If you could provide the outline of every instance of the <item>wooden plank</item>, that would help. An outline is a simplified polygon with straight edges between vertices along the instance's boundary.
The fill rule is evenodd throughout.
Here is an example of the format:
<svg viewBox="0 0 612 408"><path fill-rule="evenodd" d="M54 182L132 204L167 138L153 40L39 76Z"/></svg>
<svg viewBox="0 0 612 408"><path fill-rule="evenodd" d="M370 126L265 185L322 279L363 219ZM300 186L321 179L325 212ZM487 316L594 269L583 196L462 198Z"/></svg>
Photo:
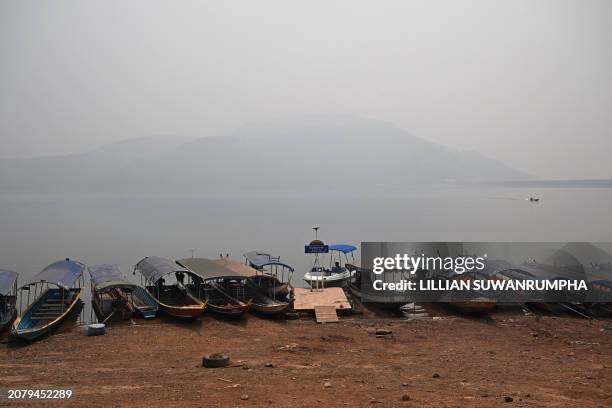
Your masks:
<svg viewBox="0 0 612 408"><path fill-rule="evenodd" d="M316 306L332 306L336 309L350 310L351 306L342 288L331 287L320 290L313 290L305 288L294 288L294 309L298 311L313 311Z"/></svg>
<svg viewBox="0 0 612 408"><path fill-rule="evenodd" d="M318 305L314 307L316 319L317 323L326 323L339 322L338 317L336 312L336 308L333 306L326 306Z"/></svg>

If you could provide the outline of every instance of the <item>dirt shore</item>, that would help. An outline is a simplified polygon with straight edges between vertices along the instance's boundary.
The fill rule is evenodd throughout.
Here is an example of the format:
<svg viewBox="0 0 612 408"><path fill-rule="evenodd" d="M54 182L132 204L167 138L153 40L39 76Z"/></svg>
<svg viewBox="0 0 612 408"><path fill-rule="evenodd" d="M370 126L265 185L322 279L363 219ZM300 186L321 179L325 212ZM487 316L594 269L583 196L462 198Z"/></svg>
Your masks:
<svg viewBox="0 0 612 408"><path fill-rule="evenodd" d="M6 388L72 388L76 392L71 402L74 406L187 407L240 407L263 406L321 407L352 406L415 407L432 406L603 407L612 405L612 320L593 321L565 316L547 316L538 321L533 317L506 312L479 319L447 315L433 320L404 321L397 318L363 316L342 318L340 323L320 325L309 319L275 321L249 316L245 320L234 322L205 317L200 321L182 324L163 318L148 322L142 320L112 325L105 336L86 337L83 328L60 332L30 345L0 344L0 385ZM231 356L231 367L214 369L200 367L202 356L223 351ZM393 333L380 338L375 335L375 329L388 329ZM26 406L49 406L48 401ZM19 406L3 400L0 405Z"/></svg>

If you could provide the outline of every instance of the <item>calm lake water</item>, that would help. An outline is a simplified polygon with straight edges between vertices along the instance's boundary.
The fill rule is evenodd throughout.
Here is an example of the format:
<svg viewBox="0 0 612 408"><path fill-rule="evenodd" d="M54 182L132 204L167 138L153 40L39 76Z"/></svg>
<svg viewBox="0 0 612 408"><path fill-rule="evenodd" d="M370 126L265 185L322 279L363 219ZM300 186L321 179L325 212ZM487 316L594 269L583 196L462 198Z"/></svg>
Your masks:
<svg viewBox="0 0 612 408"><path fill-rule="evenodd" d="M190 256L193 248L197 256L216 258L221 253L229 253L231 258L242 260L241 254L253 249L268 250L296 268L293 283L301 287L301 277L310 266L312 259L303 253L303 245L313 238L312 226L321 225L320 238L329 243L358 243L367 241L612 241L610 214L612 189L504 189L475 188L471 189L416 189L401 194L384 192L304 194L292 193L241 194L217 196L195 195L140 195L66 194L60 195L0 194L0 267L19 271L22 284L51 262L69 257L87 264L116 263L136 282L131 273L134 265L145 256L158 255L176 259ZM541 197L539 204L526 201L528 196Z"/></svg>

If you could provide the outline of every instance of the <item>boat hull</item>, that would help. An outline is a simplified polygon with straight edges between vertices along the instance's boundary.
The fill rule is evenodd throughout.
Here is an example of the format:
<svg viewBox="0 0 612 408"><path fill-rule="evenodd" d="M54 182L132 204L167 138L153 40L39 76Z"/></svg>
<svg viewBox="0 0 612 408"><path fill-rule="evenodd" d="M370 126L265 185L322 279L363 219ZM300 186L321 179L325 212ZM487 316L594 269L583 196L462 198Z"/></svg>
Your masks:
<svg viewBox="0 0 612 408"><path fill-rule="evenodd" d="M460 312L465 314L476 315L483 314L492 310L497 306L497 302L493 300L487 299L474 299L470 300L460 301L445 302L444 304L453 309Z"/></svg>
<svg viewBox="0 0 612 408"><path fill-rule="evenodd" d="M50 322L39 325L33 325L37 311L50 299L57 298L62 289L49 289L27 308L23 315L18 317L13 324L11 332L11 338L19 340L30 341L36 340L43 336L52 332L58 327L77 309L77 305L82 303L80 299L81 289L73 289L69 290L73 293L73 298L70 303L66 307L62 313L55 317Z"/></svg>
<svg viewBox="0 0 612 408"><path fill-rule="evenodd" d="M155 289L147 287L146 292L150 294L152 299L159 305L159 309L167 315L179 319L192 320L202 315L205 309L207 304L198 299L189 292L182 290L174 286L170 286L163 289L161 299L155 295Z"/></svg>
<svg viewBox="0 0 612 408"><path fill-rule="evenodd" d="M159 309L159 305L151 294L144 288L140 286L134 289L134 296L137 300L137 303L134 305L140 315L145 319L151 319L155 318L157 314Z"/></svg>
<svg viewBox="0 0 612 408"><path fill-rule="evenodd" d="M232 318L234 319L243 317L249 310L251 305L250 304L228 305L215 305L208 303L208 310L226 318Z"/></svg>
<svg viewBox="0 0 612 408"><path fill-rule="evenodd" d="M11 323L17 316L17 311L13 309L11 312L4 314L0 315L0 332L4 331L7 327L9 327Z"/></svg>
<svg viewBox="0 0 612 408"><path fill-rule="evenodd" d="M195 319L200 316L203 312L205 308L205 304L197 305L171 306L170 305L160 304L161 310L168 315L176 318L185 319Z"/></svg>
<svg viewBox="0 0 612 408"><path fill-rule="evenodd" d="M304 278L303 278L305 282L312 286L335 287L345 287L350 279L355 273L350 271L346 271L341 273L332 273L332 274L323 276L319 275L313 275L309 272L305 274Z"/></svg>
<svg viewBox="0 0 612 408"><path fill-rule="evenodd" d="M252 303L250 310L254 313L269 316L279 315L285 313L289 309L290 305L289 303L279 302L278 304L274 304L270 305L271 304Z"/></svg>

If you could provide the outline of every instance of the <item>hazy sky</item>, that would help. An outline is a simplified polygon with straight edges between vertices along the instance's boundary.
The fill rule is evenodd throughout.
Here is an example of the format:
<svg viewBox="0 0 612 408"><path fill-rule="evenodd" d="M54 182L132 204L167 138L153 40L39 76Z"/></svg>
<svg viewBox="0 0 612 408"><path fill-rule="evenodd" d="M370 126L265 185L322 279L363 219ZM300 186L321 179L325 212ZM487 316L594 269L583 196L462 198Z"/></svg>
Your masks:
<svg viewBox="0 0 612 408"><path fill-rule="evenodd" d="M290 115L338 113L388 120L421 137L447 145L478 151L535 175L557 178L612 177L612 0L411 1L179 1L1 1L0 8L0 157L28 156L82 151L111 141L157 134L205 136L250 122Z"/></svg>

